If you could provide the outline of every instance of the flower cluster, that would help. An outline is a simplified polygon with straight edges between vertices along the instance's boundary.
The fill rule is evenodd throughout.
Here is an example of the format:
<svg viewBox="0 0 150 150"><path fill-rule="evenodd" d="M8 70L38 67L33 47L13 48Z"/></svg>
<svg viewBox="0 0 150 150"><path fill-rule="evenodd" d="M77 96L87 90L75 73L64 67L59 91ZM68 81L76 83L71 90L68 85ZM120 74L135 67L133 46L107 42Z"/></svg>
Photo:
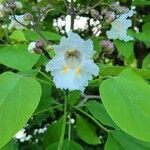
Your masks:
<svg viewBox="0 0 150 150"><path fill-rule="evenodd" d="M54 45L53 47L56 55L46 64L46 70L47 72L51 72L52 77L53 75L53 80L57 88L63 89L76 90L84 91L85 87L89 86L88 85L89 80L92 80L93 76L97 76L99 73L99 68L94 62L92 58L94 54L93 46L93 42L89 39L84 41L79 35L71 31L68 33L68 37L62 37L62 38L59 45ZM130 19L128 18L133 16L134 12L132 9L130 10L126 7L120 5L116 3L112 3L110 7L113 10L105 9L102 10L100 16L99 12L94 9L90 9L91 16L96 19L100 19L100 20L104 19L107 24L111 24L111 28L110 30L106 32L106 34L108 38L107 40L102 40L100 43L104 53L106 53L110 55L115 51L115 47L113 43L112 39L118 39L122 40L126 42L134 39L130 36L127 33L128 28L131 27L132 23ZM47 58L51 58L48 56L48 52L44 49L45 47L44 43L39 42L31 42L28 47L28 51L31 53L43 53ZM21 16L15 16L24 24L26 25L30 22L25 22L24 18ZM11 24L15 24L15 26L17 26L17 22L13 22L9 25L12 26ZM104 24L100 24L100 28L102 25ZM42 48L41 49L41 44L42 44Z"/></svg>

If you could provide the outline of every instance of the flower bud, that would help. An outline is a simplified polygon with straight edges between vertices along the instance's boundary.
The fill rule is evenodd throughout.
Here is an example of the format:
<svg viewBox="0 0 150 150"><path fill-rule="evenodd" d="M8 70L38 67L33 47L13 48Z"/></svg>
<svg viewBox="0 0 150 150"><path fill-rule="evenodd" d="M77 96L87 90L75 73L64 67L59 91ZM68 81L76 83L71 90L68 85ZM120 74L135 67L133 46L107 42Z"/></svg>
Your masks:
<svg viewBox="0 0 150 150"><path fill-rule="evenodd" d="M115 18L115 13L111 11L107 11L106 15L105 13L106 22L108 23L112 22Z"/></svg>
<svg viewBox="0 0 150 150"><path fill-rule="evenodd" d="M105 15L106 14L108 10L107 9L102 9L101 14L101 15Z"/></svg>
<svg viewBox="0 0 150 150"><path fill-rule="evenodd" d="M116 11L117 11L120 6L119 3L115 2L111 4L111 8Z"/></svg>
<svg viewBox="0 0 150 150"><path fill-rule="evenodd" d="M33 21L33 16L29 13L25 13L23 17L23 20L26 21Z"/></svg>
<svg viewBox="0 0 150 150"><path fill-rule="evenodd" d="M117 11L120 13L125 13L129 12L129 8L128 8L124 6L120 6Z"/></svg>
<svg viewBox="0 0 150 150"><path fill-rule="evenodd" d="M38 54L42 53L42 49L41 49L37 47L36 46L36 42L31 42L28 47L28 51L31 53L35 53L34 52Z"/></svg>
<svg viewBox="0 0 150 150"><path fill-rule="evenodd" d="M91 12L91 16L94 18L99 18L100 15L98 11L94 9L92 9Z"/></svg>
<svg viewBox="0 0 150 150"><path fill-rule="evenodd" d="M42 40L38 40L35 45L36 47L37 48L42 50L43 48L44 50L44 41Z"/></svg>
<svg viewBox="0 0 150 150"><path fill-rule="evenodd" d="M111 54L114 50L114 44L109 40L102 40L100 43L100 44L102 47L104 52L108 52L106 53Z"/></svg>

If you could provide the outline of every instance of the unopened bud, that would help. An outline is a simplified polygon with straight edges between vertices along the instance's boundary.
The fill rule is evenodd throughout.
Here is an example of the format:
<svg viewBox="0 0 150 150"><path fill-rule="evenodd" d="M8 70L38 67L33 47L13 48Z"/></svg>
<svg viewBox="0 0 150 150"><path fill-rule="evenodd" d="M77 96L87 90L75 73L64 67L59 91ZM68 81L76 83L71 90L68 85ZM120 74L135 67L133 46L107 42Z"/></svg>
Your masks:
<svg viewBox="0 0 150 150"><path fill-rule="evenodd" d="M115 13L111 11L109 11L105 14L106 22L108 23L112 22L115 18Z"/></svg>
<svg viewBox="0 0 150 150"><path fill-rule="evenodd" d="M42 40L38 40L35 45L37 49L42 49L40 50L44 49L44 41Z"/></svg>
<svg viewBox="0 0 150 150"><path fill-rule="evenodd" d="M71 124L74 124L75 123L75 119L71 118L70 121Z"/></svg>
<svg viewBox="0 0 150 150"><path fill-rule="evenodd" d="M23 20L26 21L33 21L33 16L29 13L25 13L23 17Z"/></svg>
<svg viewBox="0 0 150 150"><path fill-rule="evenodd" d="M94 18L99 18L100 15L98 11L94 9L92 9L91 12L91 16Z"/></svg>
<svg viewBox="0 0 150 150"><path fill-rule="evenodd" d="M119 3L115 2L110 5L113 10L117 11L120 6Z"/></svg>
<svg viewBox="0 0 150 150"><path fill-rule="evenodd" d="M34 49L34 50L36 54L41 54L42 52L42 50L37 48Z"/></svg>
<svg viewBox="0 0 150 150"><path fill-rule="evenodd" d="M118 12L121 13L125 13L129 12L129 8L125 7L126 6L122 6L118 8Z"/></svg>
<svg viewBox="0 0 150 150"><path fill-rule="evenodd" d="M31 42L28 47L28 51L31 53L35 53L39 54L42 53L42 50L36 47L36 42Z"/></svg>
<svg viewBox="0 0 150 150"><path fill-rule="evenodd" d="M102 47L104 52L108 52L106 53L111 54L114 50L114 44L109 40L102 40L100 43L100 44Z"/></svg>
<svg viewBox="0 0 150 150"><path fill-rule="evenodd" d="M102 9L101 14L101 15L105 15L106 14L108 10L107 9Z"/></svg>

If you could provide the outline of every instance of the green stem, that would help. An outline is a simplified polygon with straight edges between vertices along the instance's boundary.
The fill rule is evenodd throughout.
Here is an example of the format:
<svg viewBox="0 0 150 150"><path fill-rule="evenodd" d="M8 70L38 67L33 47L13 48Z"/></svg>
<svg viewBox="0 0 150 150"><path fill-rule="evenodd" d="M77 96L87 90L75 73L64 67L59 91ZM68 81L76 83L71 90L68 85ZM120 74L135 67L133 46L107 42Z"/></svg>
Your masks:
<svg viewBox="0 0 150 150"><path fill-rule="evenodd" d="M51 78L41 71L39 71L39 73L52 82L53 82Z"/></svg>
<svg viewBox="0 0 150 150"><path fill-rule="evenodd" d="M55 105L57 106L53 106L53 107L42 110L32 115L35 116L36 116L40 114L48 111L52 109L55 109L60 107L60 105Z"/></svg>
<svg viewBox="0 0 150 150"><path fill-rule="evenodd" d="M54 84L43 80L36 77L35 78L35 79L45 84L49 85L53 85Z"/></svg>
<svg viewBox="0 0 150 150"><path fill-rule="evenodd" d="M86 112L81 109L77 107L74 107L74 108L89 118L94 122L101 128L107 132L110 132L110 130L109 130L100 123L94 118Z"/></svg>
<svg viewBox="0 0 150 150"><path fill-rule="evenodd" d="M57 150L61 150L63 145L64 138L66 126L66 122L67 110L67 95L65 95L64 109L63 122L61 133L61 135L58 145Z"/></svg>
<svg viewBox="0 0 150 150"><path fill-rule="evenodd" d="M68 126L68 140L71 140L71 114L69 114L68 119L69 119Z"/></svg>

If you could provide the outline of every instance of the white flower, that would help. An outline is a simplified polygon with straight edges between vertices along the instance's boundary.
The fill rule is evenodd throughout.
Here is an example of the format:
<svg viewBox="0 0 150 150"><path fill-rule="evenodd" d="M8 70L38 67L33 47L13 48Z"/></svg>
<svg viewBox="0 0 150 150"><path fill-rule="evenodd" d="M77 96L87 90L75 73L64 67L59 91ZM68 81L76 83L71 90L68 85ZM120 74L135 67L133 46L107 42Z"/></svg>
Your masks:
<svg viewBox="0 0 150 150"><path fill-rule="evenodd" d="M132 23L130 19L127 19L127 17L131 17L133 14L133 10L131 10L127 13L122 14L119 18L115 19L111 24L112 26L111 30L106 32L108 38L111 39L115 39L120 38L118 39L123 40L127 42L128 41L133 40L133 38L131 36L127 35L127 30L130 26L131 28Z"/></svg>
<svg viewBox="0 0 150 150"><path fill-rule="evenodd" d="M17 21L14 20L11 15L9 19L11 20L11 23L9 25L8 29L13 29L13 28L16 28L16 29L23 29L26 28L25 26L29 25L30 24L30 21L26 21L24 20L24 15L15 15L16 20L18 20L20 23L17 22ZM23 25L20 24L21 22ZM23 25L25 25L24 27Z"/></svg>
<svg viewBox="0 0 150 150"><path fill-rule="evenodd" d="M93 75L97 76L99 72L99 69L97 65L93 63L92 57L94 54L93 48L93 44L91 40L85 40L87 41L82 40L78 34L71 32L68 33L68 38L64 37L62 37L60 44L61 45L54 46L55 51L56 55L53 59L48 62L46 66L46 72L51 71L51 73L54 78L53 80L56 85L57 88L73 90L79 90L83 91L88 84L88 81L92 79L92 75Z"/></svg>
<svg viewBox="0 0 150 150"><path fill-rule="evenodd" d="M1 3L0 5L0 17L3 17L3 9L4 7Z"/></svg>
<svg viewBox="0 0 150 150"><path fill-rule="evenodd" d="M37 43L35 42L31 42L28 47L28 51L31 53L34 53L35 48L36 48L35 44Z"/></svg>

